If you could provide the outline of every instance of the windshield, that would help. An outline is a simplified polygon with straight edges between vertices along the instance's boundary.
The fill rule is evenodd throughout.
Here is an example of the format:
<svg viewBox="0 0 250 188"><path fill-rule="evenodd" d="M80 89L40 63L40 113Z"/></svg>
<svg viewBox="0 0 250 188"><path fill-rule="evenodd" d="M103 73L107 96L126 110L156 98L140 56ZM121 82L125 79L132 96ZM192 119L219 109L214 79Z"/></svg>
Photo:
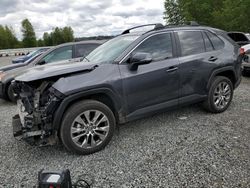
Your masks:
<svg viewBox="0 0 250 188"><path fill-rule="evenodd" d="M28 57L32 57L40 53L40 50L36 50L32 52L27 55Z"/></svg>
<svg viewBox="0 0 250 188"><path fill-rule="evenodd" d="M134 36L123 36L117 37L105 43L90 53L85 59L85 61L89 61L95 63L111 63L117 58L121 55L121 53L125 51L131 43L135 41L139 36L138 36L132 35Z"/></svg>

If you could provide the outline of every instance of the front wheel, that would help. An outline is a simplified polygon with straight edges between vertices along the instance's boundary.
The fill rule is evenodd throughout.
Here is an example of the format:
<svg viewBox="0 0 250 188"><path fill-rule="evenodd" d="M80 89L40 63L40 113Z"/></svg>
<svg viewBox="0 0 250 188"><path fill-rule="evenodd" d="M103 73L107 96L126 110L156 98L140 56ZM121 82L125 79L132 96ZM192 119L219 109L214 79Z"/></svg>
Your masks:
<svg viewBox="0 0 250 188"><path fill-rule="evenodd" d="M233 96L233 86L231 80L226 77L222 76L217 76L219 77L215 77L210 87L207 100L204 102L204 106L207 111L214 113L220 113L225 111L230 106Z"/></svg>
<svg viewBox="0 0 250 188"><path fill-rule="evenodd" d="M61 139L65 147L69 150L79 154L85 155L93 153L102 150L110 141L113 135L115 128L115 118L113 112L104 104L100 102L93 100L85 100L72 105L66 112L62 124L60 132Z"/></svg>

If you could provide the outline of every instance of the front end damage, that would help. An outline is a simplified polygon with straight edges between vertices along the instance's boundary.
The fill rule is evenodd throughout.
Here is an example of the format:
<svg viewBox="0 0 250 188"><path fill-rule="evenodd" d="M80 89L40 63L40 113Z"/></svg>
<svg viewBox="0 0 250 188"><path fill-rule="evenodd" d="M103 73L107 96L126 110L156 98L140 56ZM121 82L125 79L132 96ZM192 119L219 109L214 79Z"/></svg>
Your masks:
<svg viewBox="0 0 250 188"><path fill-rule="evenodd" d="M12 121L14 137L20 140L22 139L32 145L44 146L45 145L54 145L57 141L57 132L53 128L53 116L57 108L64 97L61 93L56 90L52 86L54 82L50 81L45 81L41 82L37 81L33 82L27 82L15 81L12 83L14 92L17 96L18 114L14 116Z"/></svg>

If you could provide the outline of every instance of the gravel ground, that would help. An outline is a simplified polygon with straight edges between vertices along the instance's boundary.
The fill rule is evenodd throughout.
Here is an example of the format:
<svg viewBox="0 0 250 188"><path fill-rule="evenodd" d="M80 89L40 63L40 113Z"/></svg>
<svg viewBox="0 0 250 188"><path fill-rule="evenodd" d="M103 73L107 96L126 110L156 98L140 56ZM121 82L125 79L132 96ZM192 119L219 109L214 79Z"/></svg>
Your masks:
<svg viewBox="0 0 250 188"><path fill-rule="evenodd" d="M37 179L37 173L41 168L56 170L70 168L74 181L80 177L93 182L93 187L189 187L250 187L250 82L250 78L244 78L240 86L235 92L233 102L229 109L224 113L220 114L211 114L205 112L197 105L168 112L144 119L125 124L120 126L110 144L103 150L97 153L87 156L80 156L72 154L66 151L63 146L55 146L39 148L30 146L22 142L15 140L12 135L11 118L16 112L15 106L7 102L0 100L0 167L0 187L16 187L20 184L27 188L36 183Z"/></svg>

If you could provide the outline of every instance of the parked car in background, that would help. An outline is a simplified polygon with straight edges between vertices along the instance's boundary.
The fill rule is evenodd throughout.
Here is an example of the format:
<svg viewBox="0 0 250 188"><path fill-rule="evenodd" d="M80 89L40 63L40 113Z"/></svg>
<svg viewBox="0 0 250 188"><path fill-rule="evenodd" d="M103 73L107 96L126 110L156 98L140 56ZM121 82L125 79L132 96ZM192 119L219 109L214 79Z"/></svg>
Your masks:
<svg viewBox="0 0 250 188"><path fill-rule="evenodd" d="M31 59L23 63L16 64L3 67L0 68L0 98L7 100L13 101L14 102L15 100L11 86L11 82L14 78L16 76L28 68L45 64L49 64L60 61L64 60L68 60L68 64L69 63L73 61L72 59L79 59L83 57L85 57L93 50L105 42L106 41L84 41L80 42L75 42L59 45L51 49L40 55L38 54Z"/></svg>
<svg viewBox="0 0 250 188"><path fill-rule="evenodd" d="M245 76L249 76L250 74L250 44L248 45L242 46L242 49L243 47L245 53L245 57L243 58L242 69L242 75Z"/></svg>
<svg viewBox="0 0 250 188"><path fill-rule="evenodd" d="M225 111L231 103L234 91L241 82L241 71L242 55L238 45L228 37L226 32L213 28L194 25L188 26L164 26L160 24L155 24L154 29L146 32L131 32L138 27L125 31L119 36L107 42L90 53L82 62L69 63L60 63L31 68L27 70L13 81L12 86L18 99L19 115L13 116L13 128L15 137L37 145L53 144L60 139L68 150L81 154L90 154L101 150L110 142L116 125L155 114L162 111L180 106L202 102L205 109L213 113L220 113Z"/></svg>
<svg viewBox="0 0 250 188"><path fill-rule="evenodd" d="M27 55L19 57L13 60L12 61L13 64L19 63L23 63L27 61L38 54L44 53L45 52L51 48L41 48L32 52Z"/></svg>
<svg viewBox="0 0 250 188"><path fill-rule="evenodd" d="M246 35L250 41L250 34L248 32Z"/></svg>
<svg viewBox="0 0 250 188"><path fill-rule="evenodd" d="M240 32L228 32L228 36L238 44L241 46L243 46L249 44L250 44L250 41L249 34L247 34Z"/></svg>

